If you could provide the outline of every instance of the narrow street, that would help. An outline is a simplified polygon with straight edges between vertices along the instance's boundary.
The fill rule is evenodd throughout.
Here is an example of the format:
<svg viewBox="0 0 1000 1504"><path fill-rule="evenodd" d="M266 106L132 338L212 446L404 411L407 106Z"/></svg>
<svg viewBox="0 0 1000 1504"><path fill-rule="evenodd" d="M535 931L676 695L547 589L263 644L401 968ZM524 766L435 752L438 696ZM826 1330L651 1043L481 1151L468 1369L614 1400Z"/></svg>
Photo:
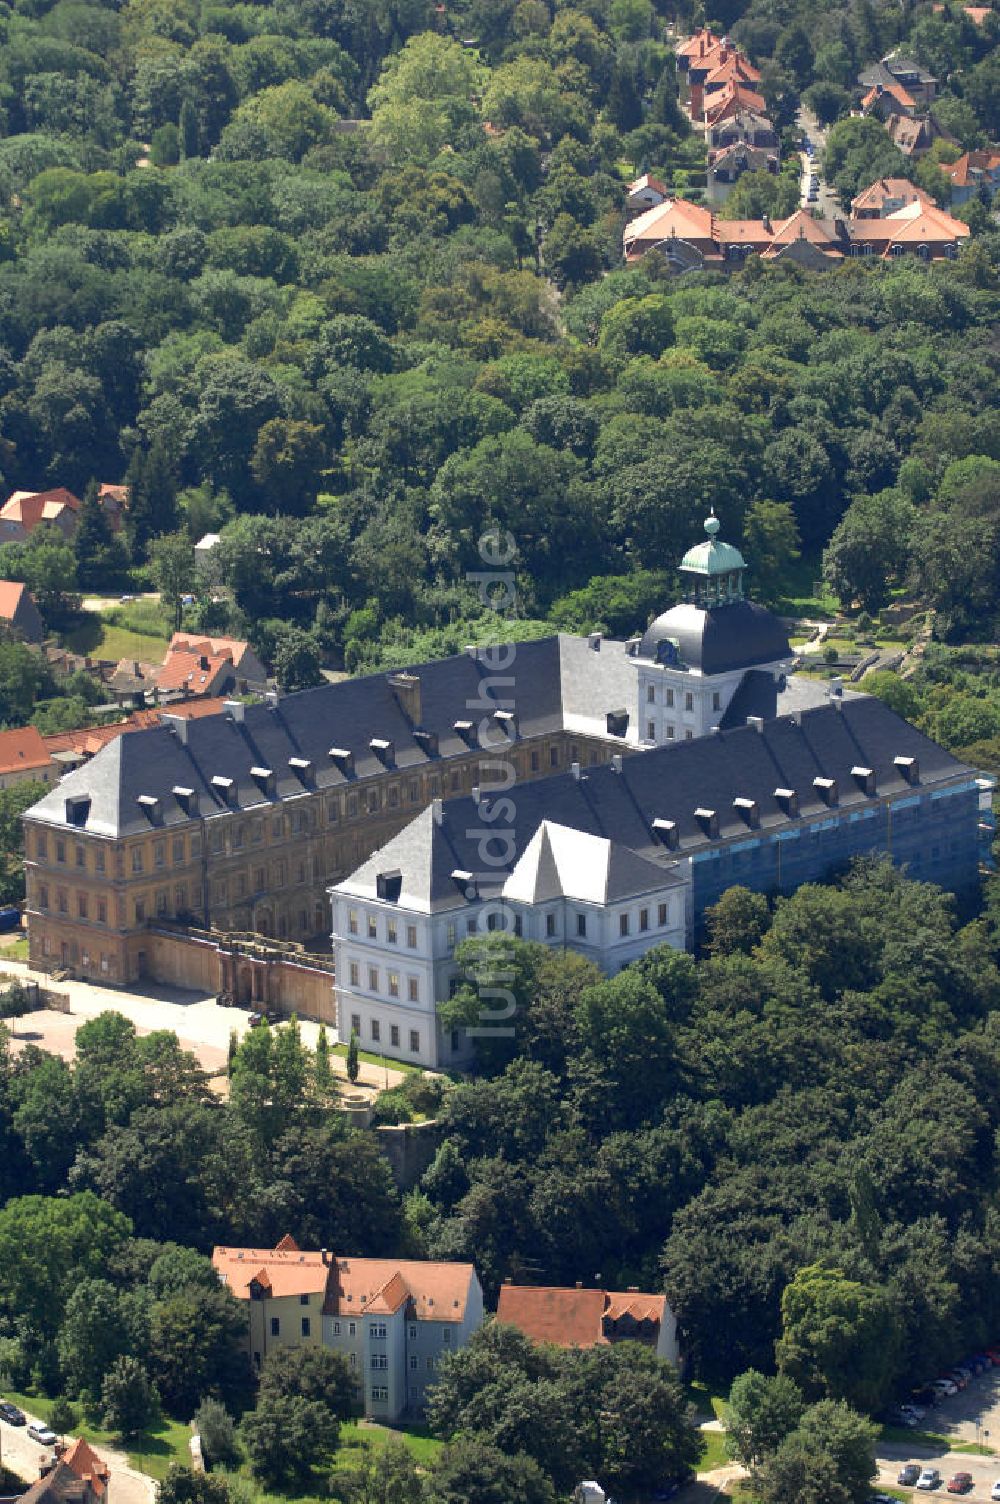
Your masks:
<svg viewBox="0 0 1000 1504"><path fill-rule="evenodd" d="M800 153L802 172L800 186L802 207L811 207L815 215L830 219L844 213L836 193L824 180L821 160L826 144L828 129L821 126L815 116L806 106L801 105L795 121L816 150L812 158L804 151ZM820 180L818 198L810 202L808 198L809 180L813 174Z"/></svg>
<svg viewBox="0 0 1000 1504"><path fill-rule="evenodd" d="M5 1467L28 1483L35 1483L40 1475L40 1466L51 1454L51 1450L34 1441L27 1433L27 1427L14 1427L0 1420L0 1459ZM152 1478L130 1467L124 1453L102 1446L93 1448L110 1469L111 1479L109 1493L115 1504L154 1504L156 1496L156 1484ZM29 1423L38 1418L28 1414Z"/></svg>

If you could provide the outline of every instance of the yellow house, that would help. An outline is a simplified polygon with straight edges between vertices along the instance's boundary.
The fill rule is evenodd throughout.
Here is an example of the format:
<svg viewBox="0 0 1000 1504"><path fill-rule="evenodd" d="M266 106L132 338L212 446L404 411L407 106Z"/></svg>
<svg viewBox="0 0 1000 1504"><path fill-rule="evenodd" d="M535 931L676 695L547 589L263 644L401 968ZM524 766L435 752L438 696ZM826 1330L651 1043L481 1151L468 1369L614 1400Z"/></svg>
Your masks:
<svg viewBox="0 0 1000 1504"><path fill-rule="evenodd" d="M213 1251L213 1264L220 1278L238 1299L248 1301L248 1346L255 1369L259 1369L269 1353L278 1348L321 1344L323 1336L322 1316L329 1270L321 1252L303 1252L291 1237L286 1235L274 1250L217 1248Z"/></svg>

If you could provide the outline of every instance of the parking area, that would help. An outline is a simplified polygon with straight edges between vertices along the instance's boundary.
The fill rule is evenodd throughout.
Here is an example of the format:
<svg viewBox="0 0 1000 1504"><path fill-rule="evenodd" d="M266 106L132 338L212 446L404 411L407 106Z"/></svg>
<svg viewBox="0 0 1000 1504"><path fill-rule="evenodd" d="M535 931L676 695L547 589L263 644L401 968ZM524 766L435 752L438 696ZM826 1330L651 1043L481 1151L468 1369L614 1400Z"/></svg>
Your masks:
<svg viewBox="0 0 1000 1504"><path fill-rule="evenodd" d="M969 1473L973 1481L963 1497L978 1504L990 1499L992 1487L1000 1478L1000 1368L994 1367L969 1380L967 1388L929 1408L921 1423L922 1431L946 1437L953 1443L982 1445L994 1449L999 1455L985 1457L970 1453L943 1450L935 1444L922 1441L918 1430L911 1441L882 1442L879 1447L879 1486L905 1490L919 1497L928 1492L946 1493L948 1481L958 1473ZM937 1469L942 1479L934 1490L918 1490L898 1482L899 1471L907 1462Z"/></svg>

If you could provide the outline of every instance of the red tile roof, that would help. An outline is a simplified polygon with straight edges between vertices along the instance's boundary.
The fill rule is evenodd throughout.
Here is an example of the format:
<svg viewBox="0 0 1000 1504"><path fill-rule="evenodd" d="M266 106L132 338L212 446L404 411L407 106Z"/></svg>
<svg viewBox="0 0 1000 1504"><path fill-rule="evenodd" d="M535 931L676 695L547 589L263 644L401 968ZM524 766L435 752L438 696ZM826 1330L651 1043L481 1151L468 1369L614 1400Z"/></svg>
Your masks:
<svg viewBox="0 0 1000 1504"><path fill-rule="evenodd" d="M910 202L919 202L933 206L933 198L906 178L883 178L868 186L853 199L851 204L852 212L856 213L860 210L874 208L881 210L887 201L901 200L904 205Z"/></svg>
<svg viewBox="0 0 1000 1504"><path fill-rule="evenodd" d="M127 719L109 725L91 728L83 728L47 735L43 739L50 753L75 751L84 756L91 756L119 735L138 730L159 726L163 712L159 707L135 710ZM176 703L170 706L169 713L188 719L198 718L221 713L225 702L220 696L197 701Z"/></svg>
<svg viewBox="0 0 1000 1504"><path fill-rule="evenodd" d="M388 1314L405 1301L409 1301L416 1316L422 1319L458 1322L463 1321L474 1272L472 1264L447 1262L339 1258L333 1260L324 1312L333 1315L364 1313Z"/></svg>
<svg viewBox="0 0 1000 1504"><path fill-rule="evenodd" d="M182 690L191 695L214 695L220 687L220 680L224 677L225 671L234 669L231 653L216 654L170 649L156 680L158 692Z"/></svg>
<svg viewBox="0 0 1000 1504"><path fill-rule="evenodd" d="M277 1298L306 1294L321 1294L326 1290L329 1270L321 1252L306 1253L296 1249L235 1249L215 1247L212 1258L213 1266L235 1297L249 1300L251 1282L257 1283L272 1296Z"/></svg>
<svg viewBox="0 0 1000 1504"><path fill-rule="evenodd" d="M0 618L12 621L26 591L27 587L23 582L0 580Z"/></svg>
<svg viewBox="0 0 1000 1504"><path fill-rule="evenodd" d="M534 1342L582 1348L608 1344L609 1340L604 1331L604 1319L616 1321L627 1314L637 1321L663 1322L666 1309L666 1297L632 1292L613 1292L555 1287L524 1287L504 1284L501 1288L496 1318L498 1322L516 1327Z"/></svg>
<svg viewBox="0 0 1000 1504"><path fill-rule="evenodd" d="M862 108L868 109L878 98L887 94L893 97L900 106L905 109L914 109L917 102L901 84L895 82L872 86L862 101Z"/></svg>
<svg viewBox="0 0 1000 1504"><path fill-rule="evenodd" d="M80 500L66 488L61 487L43 491L14 491L0 510L0 516L6 521L21 524L27 532L31 531L43 520L52 520L64 510L77 512L81 505Z"/></svg>
<svg viewBox="0 0 1000 1504"><path fill-rule="evenodd" d="M78 1479L89 1484L92 1494L99 1499L106 1493L110 1479L110 1468L83 1438L76 1439L61 1458L62 1463L70 1469Z"/></svg>
<svg viewBox="0 0 1000 1504"><path fill-rule="evenodd" d="M51 756L43 738L37 728L29 726L22 728L0 731L0 774L7 774L34 769L48 768L51 764Z"/></svg>

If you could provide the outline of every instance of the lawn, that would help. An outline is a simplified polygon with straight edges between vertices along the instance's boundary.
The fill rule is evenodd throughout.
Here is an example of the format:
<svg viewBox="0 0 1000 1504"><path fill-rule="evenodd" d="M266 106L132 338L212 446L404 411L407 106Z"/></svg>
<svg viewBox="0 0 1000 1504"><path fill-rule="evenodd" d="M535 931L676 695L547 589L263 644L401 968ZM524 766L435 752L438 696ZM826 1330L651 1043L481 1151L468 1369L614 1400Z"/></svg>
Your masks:
<svg viewBox="0 0 1000 1504"><path fill-rule="evenodd" d="M882 1439L899 1442L911 1443L950 1452L983 1456L995 1456L995 1449L978 1443L959 1440L955 1438L936 1433L889 1425L884 1425L881 1429Z"/></svg>
<svg viewBox="0 0 1000 1504"><path fill-rule="evenodd" d="M702 1431L701 1434L705 1449L702 1456L697 1465L697 1472L702 1473L726 1466L734 1460L727 1454L725 1433L717 1431Z"/></svg>
<svg viewBox="0 0 1000 1504"><path fill-rule="evenodd" d="M12 942L0 948L0 966L4 959L23 961L27 961L29 957L29 942L27 936L21 936ZM14 980L13 976L8 980ZM9 979L1 979L5 982Z"/></svg>
<svg viewBox="0 0 1000 1504"><path fill-rule="evenodd" d="M431 1436L425 1427L416 1425L406 1427L390 1428L372 1424L363 1425L356 1421L350 1421L342 1424L338 1449L336 1456L336 1465L349 1465L352 1452L356 1454L364 1449L383 1446L393 1436L403 1440L419 1465L428 1466L436 1460L444 1444Z"/></svg>
<svg viewBox="0 0 1000 1504"><path fill-rule="evenodd" d="M114 661L124 658L161 664L166 654L167 642L162 637L133 631L107 622L97 613L88 613L88 619L62 636L62 645L70 651L79 655Z"/></svg>
<svg viewBox="0 0 1000 1504"><path fill-rule="evenodd" d="M820 581L822 570L820 558L799 560L785 572L783 593L774 603L774 608L779 614L798 618L827 619L834 617L839 609L837 598L823 586L818 593L814 588Z"/></svg>
<svg viewBox="0 0 1000 1504"><path fill-rule="evenodd" d="M359 1049L358 1056L360 1061L382 1068L403 1073L422 1073L425 1067ZM330 1044L330 1052L346 1059L348 1048L345 1044Z"/></svg>
<svg viewBox="0 0 1000 1504"><path fill-rule="evenodd" d="M164 1418L127 1448L129 1465L162 1481L171 1462L190 1464L190 1455L188 1443L191 1434L189 1426ZM43 1396L8 1391L3 1395L29 1413L47 1422L55 1401ZM74 1436L82 1437L98 1447L105 1446L121 1451L127 1449L121 1440L103 1429L89 1424L81 1416L73 1432ZM75 1405L74 1408L80 1416L80 1407Z"/></svg>
<svg viewBox="0 0 1000 1504"><path fill-rule="evenodd" d="M700 1419L724 1419L724 1411L728 1399L727 1395L713 1393L703 1381L694 1381L684 1385L687 1399L694 1407Z"/></svg>

